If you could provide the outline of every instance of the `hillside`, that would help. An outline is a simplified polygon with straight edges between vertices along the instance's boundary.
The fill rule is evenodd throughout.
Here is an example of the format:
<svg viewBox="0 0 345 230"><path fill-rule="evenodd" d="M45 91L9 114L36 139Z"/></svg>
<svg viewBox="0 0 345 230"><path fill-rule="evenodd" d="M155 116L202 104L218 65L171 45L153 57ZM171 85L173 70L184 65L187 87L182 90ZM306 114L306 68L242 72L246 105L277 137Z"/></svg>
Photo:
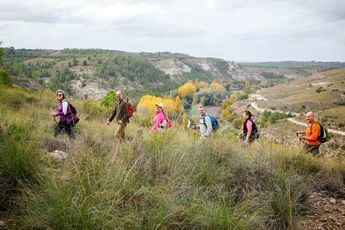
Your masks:
<svg viewBox="0 0 345 230"><path fill-rule="evenodd" d="M120 146L113 137L117 125L106 126L105 119L109 115L109 111L96 101L69 98L78 109L81 120L76 130L76 140L70 140L65 136L53 137L54 122L50 118L50 113L56 105L54 93L48 90L33 91L16 87L8 87L0 86L0 102L2 106L0 113L0 227L13 229L190 229L315 229L330 226L335 229L341 229L345 226L344 211L345 193L344 189L345 173L344 162L323 158L315 158L302 152L298 146L286 147L263 139L246 149L241 148L239 140L228 130L219 131L210 141L199 142L199 134L193 130L186 130L177 120L173 120L173 128L164 133L148 135L150 126L140 122L140 118L136 113L127 128L128 142ZM63 151L67 157L63 159L53 157L50 153L55 150ZM330 216L324 214L326 207ZM315 199L323 202L316 205Z"/></svg>
<svg viewBox="0 0 345 230"><path fill-rule="evenodd" d="M343 114L345 113L345 81L345 69L339 69L318 73L309 77L292 80L287 83L279 84L273 87L260 89L253 94L249 95L249 99L238 101L233 106L237 114L241 114L244 110L249 108L255 115L255 120L260 124L263 136L267 138L283 144L287 146L299 145L299 141L295 134L296 131L304 129L304 127L292 122L290 116L295 116L294 120L300 123L305 123L305 113L309 111L314 111L317 120L325 127L337 131L344 131L345 118ZM330 133L330 140L321 146L321 152L325 157L345 159L345 136L333 133ZM271 111L270 113L262 111Z"/></svg>
<svg viewBox="0 0 345 230"><path fill-rule="evenodd" d="M261 87L267 87L296 78L304 77L310 75L319 69L328 68L335 65L324 64L306 68L302 67L295 68L294 66L282 68L268 67L237 63L215 58L198 58L183 54L163 52L151 53L133 53L120 51L92 49L35 50L25 49L3 48L4 54L4 59L1 65L18 84L24 87L36 89L47 86L51 89L62 88L70 94L82 98L91 98L100 99L111 89L125 89L127 95L136 101L144 94L164 95L189 80L202 80L210 83L216 80L224 83L228 92L240 89L249 81Z"/></svg>
<svg viewBox="0 0 345 230"><path fill-rule="evenodd" d="M309 111L316 111L319 118L326 126L342 130L345 130L345 118L343 115L345 112L345 69L339 69L316 74L310 77L302 79L297 79L286 84L281 84L273 87L260 90L256 93L263 96L266 100L258 101L259 106L266 108L273 108L285 111L289 111L299 113L305 113Z"/></svg>

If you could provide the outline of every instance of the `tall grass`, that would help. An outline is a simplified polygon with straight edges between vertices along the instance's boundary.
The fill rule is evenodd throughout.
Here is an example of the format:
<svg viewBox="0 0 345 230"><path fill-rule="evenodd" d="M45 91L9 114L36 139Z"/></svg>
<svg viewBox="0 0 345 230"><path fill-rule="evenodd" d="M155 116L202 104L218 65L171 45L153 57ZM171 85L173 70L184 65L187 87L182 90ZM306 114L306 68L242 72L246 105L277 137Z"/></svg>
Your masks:
<svg viewBox="0 0 345 230"><path fill-rule="evenodd" d="M0 100L5 106L1 113L1 146L0 177L4 191L16 191L2 193L1 208L18 214L17 225L23 228L48 229L190 229L291 229L297 226L299 218L308 207L307 197L310 191L317 189L343 194L344 165L330 160L320 160L304 154L296 147L289 148L263 141L245 149L240 148L237 142L229 139L226 133L220 133L201 144L193 132L186 131L178 125L164 133L147 136L148 128L141 126L134 120L128 125L127 134L132 138L125 144L118 144L114 138L115 125L105 126L106 111L96 109L97 118L90 117L93 111L84 108L83 102L76 101L76 105L80 110L81 120L76 140L69 140L66 136L52 137L53 124L49 119L49 111L55 104L47 97L54 97L48 92L44 92L44 96L37 100L40 109L25 102L15 107L4 95L19 94L36 98L34 94L16 89L6 88L0 94ZM57 149L65 151L69 154L65 162L45 157L45 153ZM97 103L92 102L93 107L97 107ZM17 206L10 205L14 201Z"/></svg>

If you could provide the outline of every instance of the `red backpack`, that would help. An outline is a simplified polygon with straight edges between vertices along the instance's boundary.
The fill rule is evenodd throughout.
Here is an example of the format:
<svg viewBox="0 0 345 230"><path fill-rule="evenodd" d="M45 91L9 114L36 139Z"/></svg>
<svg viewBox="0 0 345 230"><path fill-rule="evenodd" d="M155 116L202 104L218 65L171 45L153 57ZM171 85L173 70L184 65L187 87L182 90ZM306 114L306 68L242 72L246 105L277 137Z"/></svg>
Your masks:
<svg viewBox="0 0 345 230"><path fill-rule="evenodd" d="M131 118L133 116L134 110L133 106L129 101L127 97L127 101L128 113L128 118Z"/></svg>
<svg viewBox="0 0 345 230"><path fill-rule="evenodd" d="M72 127L76 126L76 125L79 121L80 119L78 115L77 116L77 111L74 106L67 101L68 105L67 112L66 117L67 115L67 120L68 124L72 126Z"/></svg>

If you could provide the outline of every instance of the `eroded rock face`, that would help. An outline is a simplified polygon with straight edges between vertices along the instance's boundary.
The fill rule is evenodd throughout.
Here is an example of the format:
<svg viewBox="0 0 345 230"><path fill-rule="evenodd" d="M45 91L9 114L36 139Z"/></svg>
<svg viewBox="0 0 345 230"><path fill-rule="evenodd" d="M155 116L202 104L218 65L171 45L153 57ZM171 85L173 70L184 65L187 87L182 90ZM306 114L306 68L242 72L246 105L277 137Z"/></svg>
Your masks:
<svg viewBox="0 0 345 230"><path fill-rule="evenodd" d="M99 100L100 99L106 95L107 91L107 89L106 89L97 82L95 81L88 81L83 87L83 85L82 81L78 80L79 81L73 81L72 87L75 94L82 98L86 98Z"/></svg>
<svg viewBox="0 0 345 230"><path fill-rule="evenodd" d="M171 76L181 75L184 73L190 73L191 71L191 67L176 59L168 59L164 60L160 60L159 62L155 63L155 67L159 69L165 73Z"/></svg>

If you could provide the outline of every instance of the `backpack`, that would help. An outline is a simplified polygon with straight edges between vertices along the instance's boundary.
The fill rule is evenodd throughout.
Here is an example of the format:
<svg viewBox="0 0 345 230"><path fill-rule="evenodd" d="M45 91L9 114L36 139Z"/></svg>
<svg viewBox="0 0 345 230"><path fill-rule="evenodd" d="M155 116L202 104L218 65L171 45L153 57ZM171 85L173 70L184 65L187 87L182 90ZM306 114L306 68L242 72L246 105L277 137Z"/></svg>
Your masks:
<svg viewBox="0 0 345 230"><path fill-rule="evenodd" d="M76 125L79 121L80 119L78 115L77 117L77 111L73 105L68 102L67 117L67 123L73 127L76 126Z"/></svg>
<svg viewBox="0 0 345 230"><path fill-rule="evenodd" d="M205 120L206 116L210 117L212 125L213 132L214 131L215 131L219 128L219 124L217 120L214 116L207 114L206 114L203 119L204 120L203 122L207 129L207 126Z"/></svg>
<svg viewBox="0 0 345 230"><path fill-rule="evenodd" d="M128 118L131 118L132 117L134 112L134 108L132 104L130 103L128 98L127 99L128 114Z"/></svg>
<svg viewBox="0 0 345 230"><path fill-rule="evenodd" d="M260 137L260 131L255 123L252 121L253 125L252 135L254 135L254 138L257 139Z"/></svg>
<svg viewBox="0 0 345 230"><path fill-rule="evenodd" d="M325 128L319 123L318 123L320 127L320 134L317 138L317 139L320 143L324 143L329 140L328 130ZM312 127L311 128L312 130Z"/></svg>
<svg viewBox="0 0 345 230"><path fill-rule="evenodd" d="M161 126L165 121L165 127L167 128L171 128L172 124L171 125L171 121L165 114L163 110L164 119L162 123L161 122Z"/></svg>
<svg viewBox="0 0 345 230"><path fill-rule="evenodd" d="M170 119L167 117L165 117L165 122L166 120L167 126L165 127L170 128L172 125Z"/></svg>

